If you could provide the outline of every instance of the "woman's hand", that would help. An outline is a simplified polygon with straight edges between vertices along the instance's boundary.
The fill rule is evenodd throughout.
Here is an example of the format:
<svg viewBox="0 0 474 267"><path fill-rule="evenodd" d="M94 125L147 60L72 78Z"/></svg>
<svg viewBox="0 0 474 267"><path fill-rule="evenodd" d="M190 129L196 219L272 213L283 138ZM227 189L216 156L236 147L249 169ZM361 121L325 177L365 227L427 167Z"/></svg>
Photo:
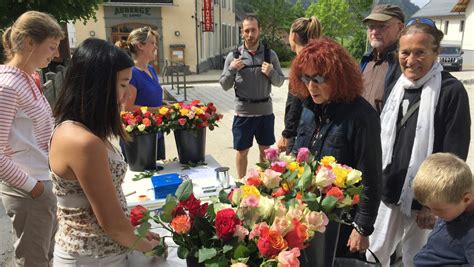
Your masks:
<svg viewBox="0 0 474 267"><path fill-rule="evenodd" d="M286 151L288 147L288 139L286 139L286 138L282 136L278 141L277 144L278 149L280 153Z"/></svg>
<svg viewBox="0 0 474 267"><path fill-rule="evenodd" d="M44 190L44 184L40 181L39 180L30 192L32 198L34 199L38 197L42 194L43 194Z"/></svg>
<svg viewBox="0 0 474 267"><path fill-rule="evenodd" d="M148 232L147 236L146 234L146 239L152 243L153 244L153 248L161 244L161 238L159 234L152 232ZM163 243L165 250L165 252L162 256L165 260L168 256L168 246L165 242L164 244L164 240L163 239Z"/></svg>
<svg viewBox="0 0 474 267"><path fill-rule="evenodd" d="M347 245L349 248L350 252L354 252L358 251L360 252L364 252L368 249L369 245L369 238L366 236L361 235L361 234L354 229L353 229L351 234L348 240Z"/></svg>

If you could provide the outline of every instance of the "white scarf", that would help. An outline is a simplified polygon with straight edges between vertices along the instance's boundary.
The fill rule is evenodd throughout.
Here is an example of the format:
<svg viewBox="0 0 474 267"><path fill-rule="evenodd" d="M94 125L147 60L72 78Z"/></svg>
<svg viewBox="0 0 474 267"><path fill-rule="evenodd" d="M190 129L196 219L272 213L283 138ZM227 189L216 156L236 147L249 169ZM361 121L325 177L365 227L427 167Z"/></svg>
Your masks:
<svg viewBox="0 0 474 267"><path fill-rule="evenodd" d="M397 121L399 112L399 108L404 95L405 89L414 89L422 87L421 97L414 141L407 172L399 201L402 213L409 217L411 213L411 206L413 198L412 181L415 176L418 169L424 159L432 153L434 140L434 117L439 97L441 86L441 72L444 68L437 62L435 62L429 72L419 79L415 81L410 81L403 73L400 77L394 87L386 103L380 116L381 122L382 160L384 170L390 164L392 159L393 149L397 131Z"/></svg>

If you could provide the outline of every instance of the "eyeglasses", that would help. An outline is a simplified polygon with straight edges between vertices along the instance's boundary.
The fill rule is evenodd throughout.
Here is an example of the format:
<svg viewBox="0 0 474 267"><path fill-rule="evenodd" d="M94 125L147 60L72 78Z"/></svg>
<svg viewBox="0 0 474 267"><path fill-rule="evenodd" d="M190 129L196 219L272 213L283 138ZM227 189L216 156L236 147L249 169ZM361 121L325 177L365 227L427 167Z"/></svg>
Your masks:
<svg viewBox="0 0 474 267"><path fill-rule="evenodd" d="M436 25L434 21L428 18L414 18L407 22L406 27L413 25L417 23L425 24L430 26L436 28Z"/></svg>
<svg viewBox="0 0 474 267"><path fill-rule="evenodd" d="M325 81L324 77L320 76L321 75L316 75L312 77L306 75L302 75L300 78L301 81L307 85L312 81L315 83L320 84L325 82Z"/></svg>

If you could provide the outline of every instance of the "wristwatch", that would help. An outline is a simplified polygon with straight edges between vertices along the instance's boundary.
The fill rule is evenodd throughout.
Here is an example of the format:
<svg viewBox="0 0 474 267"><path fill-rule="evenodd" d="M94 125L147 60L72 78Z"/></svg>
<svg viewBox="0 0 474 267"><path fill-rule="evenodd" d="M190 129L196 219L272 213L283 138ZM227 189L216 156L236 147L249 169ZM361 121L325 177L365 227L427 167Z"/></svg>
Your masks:
<svg viewBox="0 0 474 267"><path fill-rule="evenodd" d="M358 225L354 222L352 224L354 228L357 232L363 236L367 237L371 234L370 233L367 229L365 229L362 227Z"/></svg>

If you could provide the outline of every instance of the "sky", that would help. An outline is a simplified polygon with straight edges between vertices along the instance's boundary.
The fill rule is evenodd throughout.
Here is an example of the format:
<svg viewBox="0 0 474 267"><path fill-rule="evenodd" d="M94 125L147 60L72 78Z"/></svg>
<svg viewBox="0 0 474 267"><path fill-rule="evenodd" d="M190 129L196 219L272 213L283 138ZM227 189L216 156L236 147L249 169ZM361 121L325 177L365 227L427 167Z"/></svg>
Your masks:
<svg viewBox="0 0 474 267"><path fill-rule="evenodd" d="M427 4L430 0L411 0L411 2L415 4L421 8L422 7Z"/></svg>

